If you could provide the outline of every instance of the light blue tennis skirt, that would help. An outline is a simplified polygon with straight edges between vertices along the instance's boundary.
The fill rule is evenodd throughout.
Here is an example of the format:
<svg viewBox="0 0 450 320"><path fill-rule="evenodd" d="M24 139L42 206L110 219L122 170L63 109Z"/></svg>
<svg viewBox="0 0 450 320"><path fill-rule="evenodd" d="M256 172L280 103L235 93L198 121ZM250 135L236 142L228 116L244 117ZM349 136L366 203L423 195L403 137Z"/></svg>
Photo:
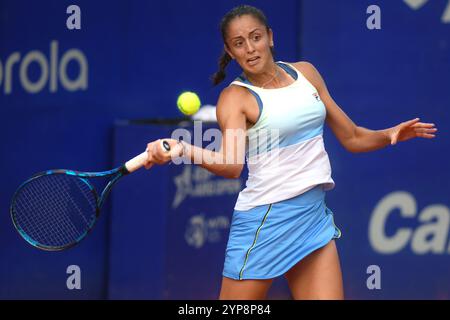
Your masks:
<svg viewBox="0 0 450 320"><path fill-rule="evenodd" d="M341 231L334 225L333 213L325 204L325 193L321 184L296 197L272 204L259 206L246 211L235 210L233 214L229 238L226 251L223 276L237 280L252 279L269 279L281 276L302 259L312 252L324 246L333 239L341 237Z"/></svg>

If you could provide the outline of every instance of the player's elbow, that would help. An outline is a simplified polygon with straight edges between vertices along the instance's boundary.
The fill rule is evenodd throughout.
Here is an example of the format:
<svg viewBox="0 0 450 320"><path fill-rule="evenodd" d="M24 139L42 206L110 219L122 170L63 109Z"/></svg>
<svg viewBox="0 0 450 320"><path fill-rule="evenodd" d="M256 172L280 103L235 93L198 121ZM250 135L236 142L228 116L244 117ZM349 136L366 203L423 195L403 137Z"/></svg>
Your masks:
<svg viewBox="0 0 450 320"><path fill-rule="evenodd" d="M229 179L235 179L239 178L241 174L243 169L243 165L227 165L227 169L223 171L222 177Z"/></svg>
<svg viewBox="0 0 450 320"><path fill-rule="evenodd" d="M346 151L350 152L351 153L358 153L358 151L356 147L352 144L343 144L344 147Z"/></svg>
<svg viewBox="0 0 450 320"><path fill-rule="evenodd" d="M240 177L241 173L241 171L234 171L226 178L231 179L238 179Z"/></svg>
<svg viewBox="0 0 450 320"><path fill-rule="evenodd" d="M350 152L351 153L357 153L359 152L356 146L352 144L343 144L344 147L346 151Z"/></svg>
<svg viewBox="0 0 450 320"><path fill-rule="evenodd" d="M360 153L364 151L364 150L360 148L360 146L356 143L352 143L354 142L350 143L344 144L344 147L348 152L353 153Z"/></svg>
<svg viewBox="0 0 450 320"><path fill-rule="evenodd" d="M343 147L349 152L353 153L357 153L361 152L360 148L358 147L359 143L358 139L355 137L349 137L345 139L341 139L341 141L340 141Z"/></svg>

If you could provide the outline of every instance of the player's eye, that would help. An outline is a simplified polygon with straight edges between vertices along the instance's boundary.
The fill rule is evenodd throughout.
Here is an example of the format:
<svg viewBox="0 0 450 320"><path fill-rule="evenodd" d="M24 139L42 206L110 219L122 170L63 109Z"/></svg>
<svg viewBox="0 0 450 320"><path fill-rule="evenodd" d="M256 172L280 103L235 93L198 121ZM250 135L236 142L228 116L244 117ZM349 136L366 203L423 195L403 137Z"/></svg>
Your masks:
<svg viewBox="0 0 450 320"><path fill-rule="evenodd" d="M260 40L261 36L259 35L255 35L254 34L253 39L256 41Z"/></svg>

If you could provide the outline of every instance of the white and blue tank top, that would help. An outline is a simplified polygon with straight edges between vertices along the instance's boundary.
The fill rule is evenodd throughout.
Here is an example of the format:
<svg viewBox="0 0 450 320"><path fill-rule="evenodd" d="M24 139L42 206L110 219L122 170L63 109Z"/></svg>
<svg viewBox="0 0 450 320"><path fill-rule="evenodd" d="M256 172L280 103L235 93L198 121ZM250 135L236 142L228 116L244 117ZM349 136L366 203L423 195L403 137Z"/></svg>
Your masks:
<svg viewBox="0 0 450 320"><path fill-rule="evenodd" d="M259 116L256 122L247 132L246 157L248 172L248 177L245 188L240 192L235 207L239 211L248 210L260 205L270 204L295 197L317 186L322 184L325 191L332 189L335 184L331 176L331 166L323 141L323 126L326 115L326 109L315 87L294 67L288 63L277 61L278 65L296 80L288 86L274 89L265 89L254 86L242 75L230 84L245 87L254 95L259 107Z"/></svg>

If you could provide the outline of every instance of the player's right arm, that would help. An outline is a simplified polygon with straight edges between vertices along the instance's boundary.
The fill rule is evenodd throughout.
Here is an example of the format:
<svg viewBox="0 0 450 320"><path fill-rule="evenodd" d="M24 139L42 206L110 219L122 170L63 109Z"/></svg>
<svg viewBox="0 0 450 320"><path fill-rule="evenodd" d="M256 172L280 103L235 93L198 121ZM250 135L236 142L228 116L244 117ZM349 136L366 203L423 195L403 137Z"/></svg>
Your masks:
<svg viewBox="0 0 450 320"><path fill-rule="evenodd" d="M222 91L219 97L216 109L217 120L222 134L221 147L219 151L215 152L203 149L193 146L186 148L187 152L186 156L191 158L192 163L197 163L202 167L215 174L228 178L238 178L242 171L244 165L245 159L246 125L246 116L244 112L245 89L234 86L229 86ZM199 156L200 154L202 162L198 163Z"/></svg>
<svg viewBox="0 0 450 320"><path fill-rule="evenodd" d="M229 178L238 178L242 171L244 165L245 159L246 125L246 115L244 111L245 100L248 96L245 89L235 86L229 86L222 91L219 97L216 109L217 120L222 133L221 146L219 151L213 151L194 146L183 142L183 157L190 159L190 163L196 164L217 175ZM148 144L149 154L149 158L146 163L147 167L151 163L163 164L171 160L169 155L161 149L160 144L155 141ZM166 139L173 148L178 142L174 139Z"/></svg>

